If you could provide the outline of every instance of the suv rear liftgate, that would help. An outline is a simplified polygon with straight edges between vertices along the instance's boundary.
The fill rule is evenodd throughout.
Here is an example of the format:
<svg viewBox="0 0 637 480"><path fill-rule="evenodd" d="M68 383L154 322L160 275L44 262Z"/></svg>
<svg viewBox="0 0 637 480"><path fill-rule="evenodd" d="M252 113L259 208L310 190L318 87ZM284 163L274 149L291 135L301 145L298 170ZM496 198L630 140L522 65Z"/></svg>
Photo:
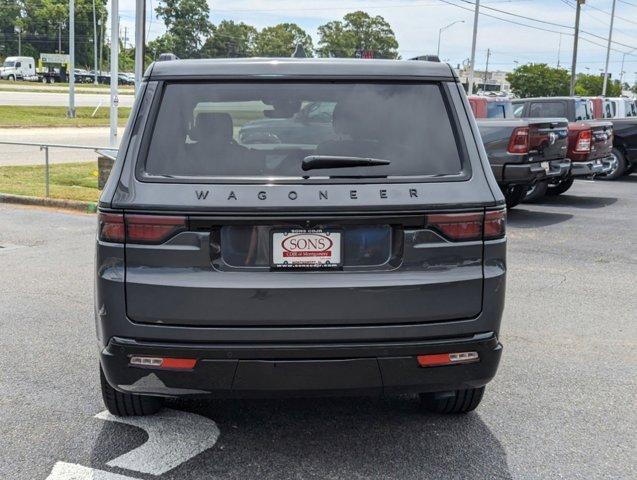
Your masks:
<svg viewBox="0 0 637 480"><path fill-rule="evenodd" d="M144 82L119 158L101 201L97 256L96 313L105 382L120 393L166 396L298 392L403 391L434 392L483 387L495 373L501 349L497 337L504 301L505 277L504 201L493 178L464 94L447 66L436 66L438 76L401 81L393 63L373 62L388 76L371 80L347 76L341 94L339 77L287 83L275 78L241 84L242 79L196 82L159 75ZM399 112L413 113L421 106L425 114L402 122ZM377 122L386 115L392 123ZM288 68L284 61L272 68ZM262 165L251 173L248 165ZM404 148L410 138L417 142Z"/></svg>

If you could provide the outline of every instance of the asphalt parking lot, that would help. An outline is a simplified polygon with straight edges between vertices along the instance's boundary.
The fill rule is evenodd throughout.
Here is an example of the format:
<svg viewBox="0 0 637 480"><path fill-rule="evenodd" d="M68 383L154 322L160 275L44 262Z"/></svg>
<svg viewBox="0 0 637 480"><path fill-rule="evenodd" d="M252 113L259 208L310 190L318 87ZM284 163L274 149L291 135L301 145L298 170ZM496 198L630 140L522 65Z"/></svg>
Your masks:
<svg viewBox="0 0 637 480"><path fill-rule="evenodd" d="M245 479L259 478L338 479L380 478L630 479L636 478L637 409L637 173L616 182L578 181L567 194L533 205L521 205L509 213L509 270L506 308L501 336L505 349L499 372L477 411L466 416L448 417L422 413L414 397L259 400L218 400L210 402L174 402L161 414L133 425L117 422L105 414L100 395L92 312L94 216L0 204L0 478L5 479Z"/></svg>

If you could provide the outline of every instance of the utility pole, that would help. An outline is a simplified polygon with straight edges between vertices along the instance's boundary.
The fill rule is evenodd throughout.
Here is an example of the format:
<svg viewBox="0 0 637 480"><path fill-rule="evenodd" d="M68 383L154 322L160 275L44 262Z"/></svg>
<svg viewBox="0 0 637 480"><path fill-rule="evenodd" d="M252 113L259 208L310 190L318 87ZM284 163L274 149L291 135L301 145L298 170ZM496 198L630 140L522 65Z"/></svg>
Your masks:
<svg viewBox="0 0 637 480"><path fill-rule="evenodd" d="M146 6L146 0L136 0L135 40L135 93L139 89L141 82L144 70L145 44L145 28Z"/></svg>
<svg viewBox="0 0 637 480"><path fill-rule="evenodd" d="M603 83L602 96L606 95L608 79L608 71L610 52L611 47L613 30L614 20L615 14L616 0L613 0L612 7L610 26L605 63L604 76Z"/></svg>
<svg viewBox="0 0 637 480"><path fill-rule="evenodd" d="M476 0L475 4L475 8L473 30L472 46L471 51L470 66L468 81L468 93L470 96L473 92L474 76L475 60L475 56L477 36L479 13L480 0Z"/></svg>
<svg viewBox="0 0 637 480"><path fill-rule="evenodd" d="M125 26L124 29L123 46L124 51L127 47L127 26Z"/></svg>
<svg viewBox="0 0 637 480"><path fill-rule="evenodd" d="M99 74L100 78L102 76L103 56L104 34L104 26L105 24L104 15L101 15L100 20L100 34L99 57Z"/></svg>
<svg viewBox="0 0 637 480"><path fill-rule="evenodd" d="M15 29L15 31L18 35L18 56L21 56L21 32L22 30L20 26L16 26Z"/></svg>
<svg viewBox="0 0 637 480"><path fill-rule="evenodd" d="M111 0L111 31L110 86L110 146L117 147L118 106L119 101L118 96L118 71L119 49L119 15L118 0Z"/></svg>
<svg viewBox="0 0 637 480"><path fill-rule="evenodd" d="M97 38L97 34L96 13L96 9L95 0L93 0L92 4L93 14L93 25L94 41L93 39L94 47L94 84L96 85L98 84L97 69L98 71L97 58L98 53Z"/></svg>
<svg viewBox="0 0 637 480"><path fill-rule="evenodd" d="M579 34L579 25L580 21L581 7L585 2L585 0L576 0L576 12L575 23L574 38L573 53L571 69L571 74L570 95L573 96L574 95L576 79L576 72L577 54Z"/></svg>
<svg viewBox="0 0 637 480"><path fill-rule="evenodd" d="M63 22L59 22L58 27L58 53L62 54L61 40L62 34L62 30Z"/></svg>
<svg viewBox="0 0 637 480"><path fill-rule="evenodd" d="M488 78L488 73L490 54L491 56L490 49L491 48L488 48L487 53L485 70L484 77L484 85L483 85L485 92L486 90L486 86Z"/></svg>
<svg viewBox="0 0 637 480"><path fill-rule="evenodd" d="M559 37L558 47L557 62L557 66L558 70L560 68L560 64L561 48L562 35L560 32Z"/></svg>
<svg viewBox="0 0 637 480"><path fill-rule="evenodd" d="M75 118L76 114L75 107L75 75L74 77L75 64L75 0L69 0L69 106L67 116L70 118Z"/></svg>

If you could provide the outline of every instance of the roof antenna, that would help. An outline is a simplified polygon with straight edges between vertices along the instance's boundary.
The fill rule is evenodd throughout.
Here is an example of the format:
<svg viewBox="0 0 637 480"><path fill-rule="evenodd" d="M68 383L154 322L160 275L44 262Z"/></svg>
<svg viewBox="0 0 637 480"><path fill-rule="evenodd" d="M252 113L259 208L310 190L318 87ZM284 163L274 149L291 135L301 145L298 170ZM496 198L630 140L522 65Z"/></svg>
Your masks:
<svg viewBox="0 0 637 480"><path fill-rule="evenodd" d="M290 56L293 58L307 58L307 56L304 48L302 44L298 43L295 48L294 53Z"/></svg>

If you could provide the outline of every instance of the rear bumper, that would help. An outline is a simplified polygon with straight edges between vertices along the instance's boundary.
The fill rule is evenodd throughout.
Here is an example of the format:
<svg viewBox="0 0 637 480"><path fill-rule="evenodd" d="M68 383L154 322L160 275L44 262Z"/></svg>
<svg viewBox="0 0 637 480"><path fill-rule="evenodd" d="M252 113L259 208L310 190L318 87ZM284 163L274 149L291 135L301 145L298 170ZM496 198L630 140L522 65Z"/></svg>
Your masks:
<svg viewBox="0 0 637 480"><path fill-rule="evenodd" d="M116 389L125 392L171 397L198 396L240 397L249 396L356 394L373 394L415 392L436 392L479 387L489 382L495 375L503 348L494 333L488 332L465 337L389 343L252 344L248 345L144 342L125 338L113 337L101 352L100 359L107 381ZM174 371L128 366L131 355L139 355L198 359L195 368L187 371ZM476 351L480 355L477 363L422 368L415 359L418 354Z"/></svg>
<svg viewBox="0 0 637 480"><path fill-rule="evenodd" d="M571 173L572 176L586 176L597 175L606 173L610 170L612 161L614 160L612 156L609 157L581 162L572 162Z"/></svg>
<svg viewBox="0 0 637 480"><path fill-rule="evenodd" d="M519 184L520 185L532 185L539 181L549 178L557 178L567 175L571 167L571 163L569 159L559 159L546 162L537 162L525 164L508 164L504 166L502 177L499 183L507 185Z"/></svg>

